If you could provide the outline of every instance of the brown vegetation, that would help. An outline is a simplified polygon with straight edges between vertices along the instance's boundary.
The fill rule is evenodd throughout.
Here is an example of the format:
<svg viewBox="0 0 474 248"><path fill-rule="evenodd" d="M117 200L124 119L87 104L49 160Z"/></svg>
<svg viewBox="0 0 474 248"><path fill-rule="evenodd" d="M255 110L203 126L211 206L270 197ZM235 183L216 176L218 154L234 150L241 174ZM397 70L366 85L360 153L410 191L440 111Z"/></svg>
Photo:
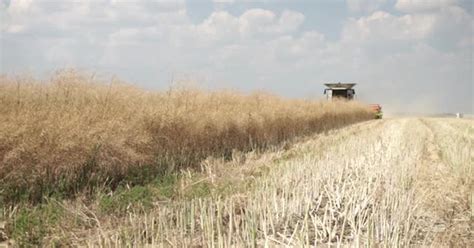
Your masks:
<svg viewBox="0 0 474 248"><path fill-rule="evenodd" d="M26 78L0 77L0 186L0 202L15 202L24 198L37 203L46 195L59 194L71 196L79 192L90 192L97 186L115 187L122 183L139 184L164 172L199 166L199 162L207 157L230 157L235 150L244 151L263 149L290 140L295 137L325 130L372 118L371 111L361 104L350 102L322 102L306 100L292 100L261 93L246 95L228 91L210 92L184 88L172 88L165 92L148 92L115 81L104 83L88 75L70 71L62 71L46 82Z"/></svg>

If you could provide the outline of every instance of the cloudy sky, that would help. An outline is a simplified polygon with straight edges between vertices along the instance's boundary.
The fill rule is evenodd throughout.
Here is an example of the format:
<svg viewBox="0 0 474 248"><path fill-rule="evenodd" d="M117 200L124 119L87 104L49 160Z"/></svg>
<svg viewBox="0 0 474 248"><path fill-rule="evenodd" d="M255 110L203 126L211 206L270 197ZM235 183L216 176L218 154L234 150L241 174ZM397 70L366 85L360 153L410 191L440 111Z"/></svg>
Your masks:
<svg viewBox="0 0 474 248"><path fill-rule="evenodd" d="M74 67L108 76L113 75L147 89L165 89L174 80L191 80L206 88L231 88L243 91L264 90L289 97L322 98L323 82L358 82L356 90L360 101L381 103L389 111L434 112L473 112L473 0L316 0L308 1L290 0L256 1L240 0L214 1L208 0L158 1L84 0L80 1L0 0L0 73L27 73L44 77L59 68Z"/></svg>

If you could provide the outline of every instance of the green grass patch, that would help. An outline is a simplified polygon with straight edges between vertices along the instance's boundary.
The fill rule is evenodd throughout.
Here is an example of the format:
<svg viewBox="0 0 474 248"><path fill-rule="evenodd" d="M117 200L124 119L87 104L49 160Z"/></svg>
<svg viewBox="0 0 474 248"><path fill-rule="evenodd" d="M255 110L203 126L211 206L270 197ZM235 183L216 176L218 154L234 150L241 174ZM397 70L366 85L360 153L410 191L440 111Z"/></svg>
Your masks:
<svg viewBox="0 0 474 248"><path fill-rule="evenodd" d="M203 198L211 196L211 190L213 186L209 182L205 181L201 181L201 182L195 184L189 187L182 192L185 199Z"/></svg>
<svg viewBox="0 0 474 248"><path fill-rule="evenodd" d="M174 174L168 174L157 178L149 184L143 186L139 185L133 186L134 187L121 186L113 192L109 194L102 194L99 198L99 207L102 212L108 214L116 214L120 215L131 210L149 210L153 205L153 201L158 201L167 200L173 198L176 193L176 187L178 176Z"/></svg>
<svg viewBox="0 0 474 248"><path fill-rule="evenodd" d="M152 191L148 187L144 186L136 186L129 189L125 189L121 188L117 190L117 191L110 195L105 195L100 198L99 203L100 210L105 213L109 214L113 213L116 214L120 214L125 212L131 208L151 208L153 199Z"/></svg>
<svg viewBox="0 0 474 248"><path fill-rule="evenodd" d="M34 247L41 246L43 239L61 220L65 215L62 207L54 201L47 201L49 202L30 208L21 208L18 213L14 216L13 220L7 225L7 231L10 235L17 243L20 247Z"/></svg>

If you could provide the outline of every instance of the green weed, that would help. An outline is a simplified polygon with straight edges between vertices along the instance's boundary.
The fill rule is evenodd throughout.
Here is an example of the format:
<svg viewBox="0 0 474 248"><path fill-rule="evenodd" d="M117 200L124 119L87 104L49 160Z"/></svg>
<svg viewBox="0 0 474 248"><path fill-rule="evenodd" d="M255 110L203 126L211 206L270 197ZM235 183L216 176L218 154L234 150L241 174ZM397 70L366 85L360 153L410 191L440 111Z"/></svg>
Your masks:
<svg viewBox="0 0 474 248"><path fill-rule="evenodd" d="M22 247L28 247L41 246L43 239L62 219L65 216L63 208L58 204L53 201L51 201L32 208L21 208L19 212L14 217L11 223L7 227L7 232L11 234L10 236Z"/></svg>

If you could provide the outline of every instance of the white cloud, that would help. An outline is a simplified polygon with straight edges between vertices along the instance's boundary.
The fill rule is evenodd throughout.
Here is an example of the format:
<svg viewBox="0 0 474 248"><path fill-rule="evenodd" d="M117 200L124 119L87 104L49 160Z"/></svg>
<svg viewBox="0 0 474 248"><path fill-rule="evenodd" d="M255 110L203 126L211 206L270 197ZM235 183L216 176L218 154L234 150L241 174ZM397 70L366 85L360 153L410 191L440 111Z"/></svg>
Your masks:
<svg viewBox="0 0 474 248"><path fill-rule="evenodd" d="M355 12L372 12L379 9L383 4L387 2L387 0L346 0L346 2L350 11Z"/></svg>
<svg viewBox="0 0 474 248"><path fill-rule="evenodd" d="M10 25L6 27L5 30L8 33L19 33L25 30L25 26L23 25Z"/></svg>
<svg viewBox="0 0 474 248"><path fill-rule="evenodd" d="M234 0L211 0L215 3L233 3L236 1Z"/></svg>
<svg viewBox="0 0 474 248"><path fill-rule="evenodd" d="M387 12L378 11L366 16L361 17L357 19L353 18L346 22L341 33L342 38L342 42L359 44L359 46L369 46L378 47L385 46L388 50L407 49L412 45L421 42L445 51L453 51L461 47L467 48L472 47L473 35L472 35L474 19L468 12L459 6L453 5L441 9L398 15L391 14Z"/></svg>
<svg viewBox="0 0 474 248"><path fill-rule="evenodd" d="M304 15L298 12L293 11L284 10L278 19L277 15L271 11L262 9L251 9L244 12L239 18L239 32L243 35L250 35L250 36L258 34L280 34L285 33L292 32L298 29L304 20Z"/></svg>
<svg viewBox="0 0 474 248"><path fill-rule="evenodd" d="M395 16L386 12L378 11L368 16L350 20L344 28L342 34L344 41L356 41L360 42L373 41L382 42L388 40L416 40L423 39L433 31L435 21L435 17L430 15L411 15Z"/></svg>
<svg viewBox="0 0 474 248"><path fill-rule="evenodd" d="M409 13L425 11L437 10L445 8L449 6L455 5L457 2L457 0L398 0L395 6L398 10Z"/></svg>
<svg viewBox="0 0 474 248"><path fill-rule="evenodd" d="M181 23L188 20L186 13L185 0L169 1L154 1L138 0L134 2L106 0L89 0L69 2L34 1L32 0L11 0L10 4L6 8L5 13L2 13L2 30L6 30L19 29L14 27L22 26L21 32L24 32L30 29L47 31L51 32L66 31L72 31L83 28L106 28L123 24L128 25L143 25L147 26L165 22L170 23Z"/></svg>
<svg viewBox="0 0 474 248"><path fill-rule="evenodd" d="M297 30L305 20L305 16L302 13L294 11L285 10L281 15L281 17L279 18L277 31L281 33L287 32L291 32Z"/></svg>
<svg viewBox="0 0 474 248"><path fill-rule="evenodd" d="M12 0L8 8L8 12L11 14L21 14L26 12L31 8L33 1L34 0Z"/></svg>
<svg viewBox="0 0 474 248"><path fill-rule="evenodd" d="M219 5L229 5L237 3L241 3L264 2L268 2L272 0L269 0L237 0L212 0L213 3Z"/></svg>
<svg viewBox="0 0 474 248"><path fill-rule="evenodd" d="M240 33L245 34L252 34L256 33L267 32L271 29L270 27L274 24L276 15L272 11L261 9L251 9L244 12L239 18L239 29Z"/></svg>
<svg viewBox="0 0 474 248"><path fill-rule="evenodd" d="M325 49L326 43L324 35L319 33L315 31L309 31L305 32L298 37L294 37L289 35L282 36L270 42L271 46L273 47L275 56L280 59L289 59L293 60L296 59L304 61L308 58L313 57L318 53L324 49Z"/></svg>
<svg viewBox="0 0 474 248"><path fill-rule="evenodd" d="M298 12L286 10L279 15L269 10L259 9L250 9L238 16L234 16L225 11L215 11L207 18L199 24L195 25L189 24L195 32L197 41L208 42L234 42L252 39L256 39L295 32L304 21L304 15Z"/></svg>
<svg viewBox="0 0 474 248"><path fill-rule="evenodd" d="M196 26L195 30L199 40L207 40L211 42L222 41L229 42L238 38L239 36L238 29L239 31L239 19L224 11L215 11L206 19L200 24Z"/></svg>

